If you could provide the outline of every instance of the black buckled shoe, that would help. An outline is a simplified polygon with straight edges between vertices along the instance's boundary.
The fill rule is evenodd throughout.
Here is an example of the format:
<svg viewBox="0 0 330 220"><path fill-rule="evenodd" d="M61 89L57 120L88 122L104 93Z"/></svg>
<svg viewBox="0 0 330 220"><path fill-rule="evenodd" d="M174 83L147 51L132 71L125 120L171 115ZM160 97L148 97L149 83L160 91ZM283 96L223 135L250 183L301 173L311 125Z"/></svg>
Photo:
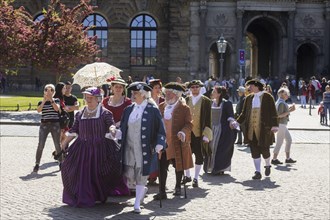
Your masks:
<svg viewBox="0 0 330 220"><path fill-rule="evenodd" d="M270 170L271 166L264 166L265 170L265 176L269 176L271 172L271 168Z"/></svg>
<svg viewBox="0 0 330 220"><path fill-rule="evenodd" d="M255 171L255 175L251 178L255 180L260 180L262 177L261 173L257 171Z"/></svg>
<svg viewBox="0 0 330 220"><path fill-rule="evenodd" d="M192 186L194 187L198 187L198 180L194 178L193 181Z"/></svg>
<svg viewBox="0 0 330 220"><path fill-rule="evenodd" d="M166 192L161 192L163 193L159 193L153 196L154 200L162 200L167 199L167 195Z"/></svg>
<svg viewBox="0 0 330 220"><path fill-rule="evenodd" d="M175 192L172 194L175 196L181 196L181 188L175 188Z"/></svg>
<svg viewBox="0 0 330 220"><path fill-rule="evenodd" d="M192 181L191 177L184 176L182 182L181 180L181 184L184 184Z"/></svg>

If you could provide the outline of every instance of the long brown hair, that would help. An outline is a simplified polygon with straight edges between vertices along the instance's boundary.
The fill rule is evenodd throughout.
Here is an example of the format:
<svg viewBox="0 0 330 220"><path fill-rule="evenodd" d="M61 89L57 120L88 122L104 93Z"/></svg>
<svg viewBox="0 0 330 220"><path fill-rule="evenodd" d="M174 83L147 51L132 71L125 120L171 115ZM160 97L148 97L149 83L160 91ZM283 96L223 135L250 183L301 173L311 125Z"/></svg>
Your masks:
<svg viewBox="0 0 330 220"><path fill-rule="evenodd" d="M214 88L220 95L218 100L216 100L218 103L218 105L219 107L221 103L223 98L226 99L228 99L227 91L226 87L222 86L214 86Z"/></svg>

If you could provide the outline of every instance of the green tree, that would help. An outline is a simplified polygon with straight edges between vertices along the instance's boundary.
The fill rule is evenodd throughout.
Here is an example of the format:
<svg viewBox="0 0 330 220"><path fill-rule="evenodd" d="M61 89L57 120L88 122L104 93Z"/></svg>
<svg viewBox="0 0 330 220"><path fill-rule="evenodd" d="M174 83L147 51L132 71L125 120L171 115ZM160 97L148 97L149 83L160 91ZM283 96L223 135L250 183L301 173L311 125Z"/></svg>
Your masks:
<svg viewBox="0 0 330 220"><path fill-rule="evenodd" d="M40 22L36 22L33 28L33 42L31 45L31 49L33 52L31 59L33 65L41 69L46 69L55 74L59 80L62 74L69 74L71 69L81 64L92 62L98 52L98 47L95 42L97 37L88 37L87 32L88 28L84 28L82 24L82 19L92 13L93 13L93 7L88 4L89 1L83 0L76 6L71 9L60 3L60 0L51 0L51 1L47 9L44 9L43 14L44 18Z"/></svg>

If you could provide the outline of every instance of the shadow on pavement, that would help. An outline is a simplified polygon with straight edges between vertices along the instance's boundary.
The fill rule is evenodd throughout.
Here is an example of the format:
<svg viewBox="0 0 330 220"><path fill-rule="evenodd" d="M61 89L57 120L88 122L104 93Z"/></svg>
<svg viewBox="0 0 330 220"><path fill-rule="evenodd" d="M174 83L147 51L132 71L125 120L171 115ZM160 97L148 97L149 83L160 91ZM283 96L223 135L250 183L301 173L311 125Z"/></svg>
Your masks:
<svg viewBox="0 0 330 220"><path fill-rule="evenodd" d="M148 215L144 216L140 218L133 218L136 219L152 219L157 217L161 218L163 216L170 217L168 216L173 216L177 215L177 213L188 211L190 211L185 208L181 208L184 206L192 200L196 198L204 198L206 197L208 193L206 189L198 188L193 188L186 187L187 198L184 198L184 190L182 186L182 192L181 190L182 195L180 197L178 196L171 197L172 192L174 191L167 191L168 199L164 200L162 200L162 208L160 208L159 203L159 201L155 201L155 200L146 204L145 207L153 211ZM122 218L117 218L120 219L124 219Z"/></svg>
<svg viewBox="0 0 330 220"><path fill-rule="evenodd" d="M121 218L116 218L117 214L121 212L127 205L126 203L116 202L107 202L103 204L101 203L95 205L95 206L88 208L79 208L71 207L67 205L62 206L57 208L53 208L46 210L44 210L48 212L48 217L51 217L51 219L58 220L62 220L65 215L65 219L119 219ZM114 218L107 218L111 216L116 217ZM134 215L132 212L132 218Z"/></svg>
<svg viewBox="0 0 330 220"><path fill-rule="evenodd" d="M248 180L241 182L234 182L243 186L247 187L246 191L247 190L258 191L262 191L266 189L272 189L280 187L280 185L278 185L277 186L276 181L270 181L272 180L268 177L264 178L266 179L258 180Z"/></svg>
<svg viewBox="0 0 330 220"><path fill-rule="evenodd" d="M25 181L27 181L37 179L38 179L49 176L55 176L57 175L55 174L60 172L60 170L55 170L57 171L54 171L47 173L40 174L33 172L30 173L25 176L18 177L22 180ZM55 166L59 163L55 162L47 162L49 163L42 164L39 169L40 170L44 170L51 167Z"/></svg>
<svg viewBox="0 0 330 220"><path fill-rule="evenodd" d="M220 185L232 183L236 181L236 178L233 177L229 174L217 175L208 174L204 173L201 177L204 183L207 183L209 185L215 185L220 186Z"/></svg>
<svg viewBox="0 0 330 220"><path fill-rule="evenodd" d="M235 149L239 150L237 151L245 152L250 154L251 152L250 147L245 146L241 145L238 145Z"/></svg>
<svg viewBox="0 0 330 220"><path fill-rule="evenodd" d="M292 165L288 164L287 164L283 166L279 166L281 165L275 166L275 168L274 169L282 171L288 171L286 172L295 171L298 169L292 167Z"/></svg>

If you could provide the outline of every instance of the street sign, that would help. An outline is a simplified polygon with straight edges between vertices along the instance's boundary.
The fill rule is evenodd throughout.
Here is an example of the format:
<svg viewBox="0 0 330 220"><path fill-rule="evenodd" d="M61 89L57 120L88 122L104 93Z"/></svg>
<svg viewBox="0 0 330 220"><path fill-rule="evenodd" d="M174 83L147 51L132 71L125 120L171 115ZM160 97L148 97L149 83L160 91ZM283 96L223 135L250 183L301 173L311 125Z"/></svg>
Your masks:
<svg viewBox="0 0 330 220"><path fill-rule="evenodd" d="M243 49L239 49L239 64L241 65L245 65L245 50Z"/></svg>

